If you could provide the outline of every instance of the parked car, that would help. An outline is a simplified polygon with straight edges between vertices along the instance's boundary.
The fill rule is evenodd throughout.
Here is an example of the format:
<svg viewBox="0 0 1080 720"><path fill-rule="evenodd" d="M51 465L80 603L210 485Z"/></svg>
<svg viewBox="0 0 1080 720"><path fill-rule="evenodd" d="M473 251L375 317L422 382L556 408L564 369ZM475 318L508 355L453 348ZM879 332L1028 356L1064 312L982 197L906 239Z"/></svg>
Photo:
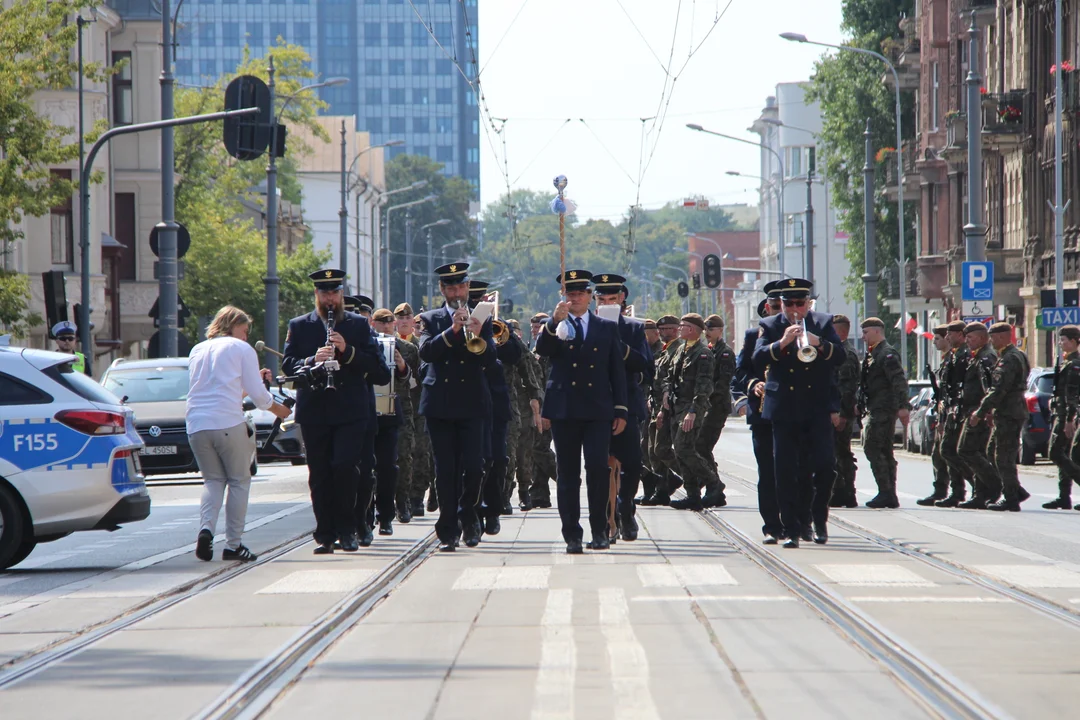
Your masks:
<svg viewBox="0 0 1080 720"><path fill-rule="evenodd" d="M276 418L270 411L256 408L249 398L244 398L245 407L255 423L256 434L257 456L259 462L268 462L288 460L294 465L302 465L306 462L304 445L299 425L294 422L294 415L290 414L282 423L278 433L270 447L266 447L266 443ZM271 388L271 392L276 402L283 403L287 398L295 401L295 391L288 389Z"/></svg>
<svg viewBox="0 0 1080 720"><path fill-rule="evenodd" d="M188 357L129 361L119 358L107 369L102 378L102 385L135 411L135 428L146 446L138 452L144 475L191 473L199 471L186 430L186 401L189 390ZM245 413L249 433L255 435L255 425L250 413ZM252 451L251 474L255 475L257 471L256 453Z"/></svg>
<svg viewBox="0 0 1080 720"><path fill-rule="evenodd" d="M912 414L914 413L915 407L914 408L915 399L923 389L932 387L929 380L908 380L909 394L909 400L912 404ZM897 418L894 430L894 443L906 444L905 429L901 420ZM911 418L909 414L909 423Z"/></svg>
<svg viewBox="0 0 1080 720"><path fill-rule="evenodd" d="M922 389L916 397L911 401L912 407L907 430L906 447L909 451L929 455L932 450L934 427L936 423L936 408L933 399L933 389L928 387Z"/></svg>
<svg viewBox="0 0 1080 720"><path fill-rule="evenodd" d="M1019 454L1019 462L1024 465L1035 465L1037 455L1048 456L1051 420L1050 400L1053 396L1054 374L1053 369L1042 369L1038 372L1033 372L1029 376L1025 399L1028 411L1028 421L1022 431Z"/></svg>

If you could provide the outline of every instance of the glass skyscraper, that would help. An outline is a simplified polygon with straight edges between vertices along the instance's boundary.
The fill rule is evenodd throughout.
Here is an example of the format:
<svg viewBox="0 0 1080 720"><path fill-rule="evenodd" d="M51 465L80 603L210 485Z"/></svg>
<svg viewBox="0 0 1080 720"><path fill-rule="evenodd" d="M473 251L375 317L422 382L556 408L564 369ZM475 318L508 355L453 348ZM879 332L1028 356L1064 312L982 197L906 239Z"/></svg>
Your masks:
<svg viewBox="0 0 1080 720"><path fill-rule="evenodd" d="M329 107L328 114L357 116L357 129L370 131L373 144L404 139L405 145L387 148L388 159L403 152L428 156L443 165L445 174L462 176L473 184L475 197L479 198L479 113L475 94L461 72L474 77L478 69L472 64L477 42L477 0L440 1L412 0L424 19L420 22L408 0L186 0L180 11L175 70L178 82L199 85L236 69L245 43L260 56L280 38L307 49L320 78L348 76L349 84L320 90Z"/></svg>

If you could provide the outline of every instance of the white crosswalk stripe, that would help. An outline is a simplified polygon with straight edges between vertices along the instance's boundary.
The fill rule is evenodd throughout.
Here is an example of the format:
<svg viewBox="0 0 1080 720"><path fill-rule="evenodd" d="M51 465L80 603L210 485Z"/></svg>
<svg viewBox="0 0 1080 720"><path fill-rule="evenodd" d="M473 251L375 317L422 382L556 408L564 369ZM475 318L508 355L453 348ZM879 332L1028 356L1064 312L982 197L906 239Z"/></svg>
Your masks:
<svg viewBox="0 0 1080 720"><path fill-rule="evenodd" d="M819 564L813 566L832 581L845 586L863 586L867 587L882 586L932 587L937 585L906 567L899 565L871 564Z"/></svg>
<svg viewBox="0 0 1080 720"><path fill-rule="evenodd" d="M645 650L638 640L630 622L629 607L625 593L622 588L602 588L599 592L600 622L601 630L607 642L614 699L614 716L620 720L659 720L659 715L651 693L649 663Z"/></svg>
<svg viewBox="0 0 1080 720"><path fill-rule="evenodd" d="M671 588L693 586L737 585L738 583L725 567L719 564L694 564L678 565L656 564L637 565L637 574L643 586L649 588Z"/></svg>
<svg viewBox="0 0 1080 720"><path fill-rule="evenodd" d="M544 613L541 620L541 639L540 662L536 683L533 709L531 715L532 720L569 720L574 718L574 696L577 665L577 652L572 621L573 591L569 589L549 590Z"/></svg>
<svg viewBox="0 0 1080 720"><path fill-rule="evenodd" d="M978 571L998 578L1010 584L1030 588L1080 588L1080 573L1059 567L1048 565L980 565L975 567Z"/></svg>
<svg viewBox="0 0 1080 720"><path fill-rule="evenodd" d="M452 590L514 590L547 588L551 569L549 566L517 566L515 567L482 567L466 568L454 583Z"/></svg>
<svg viewBox="0 0 1080 720"><path fill-rule="evenodd" d="M349 570L314 570L293 572L258 591L256 594L298 594L321 593L346 593L360 586L376 573L375 569L351 569Z"/></svg>

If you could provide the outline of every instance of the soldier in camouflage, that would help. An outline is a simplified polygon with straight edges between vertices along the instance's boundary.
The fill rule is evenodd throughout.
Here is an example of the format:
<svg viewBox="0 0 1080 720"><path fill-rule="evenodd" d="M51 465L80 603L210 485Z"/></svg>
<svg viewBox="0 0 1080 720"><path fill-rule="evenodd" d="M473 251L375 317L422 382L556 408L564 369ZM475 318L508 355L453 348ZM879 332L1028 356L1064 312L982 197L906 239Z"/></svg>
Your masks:
<svg viewBox="0 0 1080 720"><path fill-rule="evenodd" d="M660 354L656 356L656 371L650 395L650 455L654 472L661 477L656 482L656 487L652 496L643 498L641 505L668 505L672 493L682 484L676 473L677 466L673 449L673 434L672 423L659 423L659 414L665 409L670 416L672 409L668 404L667 387L675 358L684 343L679 337L679 319L671 315L660 317L657 323L661 339L666 343Z"/></svg>
<svg viewBox="0 0 1080 720"><path fill-rule="evenodd" d="M686 498L670 502L671 507L678 509L701 510L704 506L700 492L704 484L707 493L720 491L720 481L710 462L699 450L698 442L713 391L713 354L701 339L706 327L704 319L698 313L688 313L681 318L679 331L683 344L673 360L666 389L671 411L663 410L658 417L658 426L672 425L674 455L683 480Z"/></svg>
<svg viewBox="0 0 1080 720"><path fill-rule="evenodd" d="M1080 327L1072 325L1059 328L1059 342L1064 362L1055 370L1054 395L1052 402L1053 422L1048 456L1058 469L1059 493L1057 498L1042 505L1043 509L1060 509L1067 510L1073 507L1071 501L1071 490L1074 482L1080 484L1080 466L1074 457L1077 415L1080 408L1080 332Z"/></svg>
<svg viewBox="0 0 1080 720"><path fill-rule="evenodd" d="M414 517L421 517L425 516L424 493L430 488L428 509L434 511L437 507L434 479L433 460L424 418L417 412L413 412L410 455L410 474L411 510ZM418 329L413 310L408 303L401 303L394 310L396 330L399 338L408 342L418 349L419 345ZM407 391L413 408L418 409L421 395L424 366L422 364L410 379Z"/></svg>
<svg viewBox="0 0 1080 720"><path fill-rule="evenodd" d="M967 483L974 485L973 471L960 456L959 449L961 435L966 423L960 408L964 391L964 379L972 356L965 342L965 323L959 319L948 323L946 337L950 347L945 378L942 388L944 402L938 413L938 425L941 429L940 446L941 455L948 466L949 478L949 496L935 502L936 507L959 507L965 500Z"/></svg>
<svg viewBox="0 0 1080 720"><path fill-rule="evenodd" d="M529 494L532 483L533 438L529 429L535 429L540 412L542 393L539 377L539 366L529 348L521 339L514 320L509 320L510 334L509 342L519 345L521 359L517 364L505 366L514 417L511 423L507 446L509 462L506 478L506 504L503 514L512 514L512 497L515 484L518 490L519 506L522 510L530 509Z"/></svg>
<svg viewBox="0 0 1080 720"><path fill-rule="evenodd" d="M844 346L845 356L843 363L836 369L837 385L840 396L839 421L835 429L835 449L837 474L830 500L830 506L853 508L858 506L855 485L857 465L851 445L856 419L856 400L860 378L861 359L850 337L850 320L846 315L838 314L833 316L833 326Z"/></svg>
<svg viewBox="0 0 1080 720"><path fill-rule="evenodd" d="M900 419L906 429L910 409L906 376L898 354L885 340L884 322L877 318L867 318L861 324L868 351L862 367L860 389L865 399L865 407L870 416L863 433L864 452L870 464L878 489L878 494L865 505L873 509L899 508L899 502L896 494L897 466L893 450L893 439L896 420Z"/></svg>
<svg viewBox="0 0 1080 720"><path fill-rule="evenodd" d="M534 430L531 435L534 441L533 450L532 483L529 494L531 507L543 509L551 508L550 482L556 478L557 471L556 460L553 449L550 426L538 432ZM535 341L549 317L548 313L540 312L531 317L531 336L533 340L533 356L536 360L540 372L538 377L541 390L545 390L550 373L551 363L549 358L537 356L535 352Z"/></svg>
<svg viewBox="0 0 1080 720"><path fill-rule="evenodd" d="M1013 327L1008 323L998 322L991 326L989 332L990 341L998 355L998 360L992 372L992 386L976 410L969 417L968 422L972 427L987 421L993 413L991 441L994 446L994 464L1001 483L989 489L994 499L1001 492L1003 497L987 506L989 510L1018 512L1022 502L1031 496L1020 484L1016 467L1021 432L1028 415L1024 394L1030 368L1027 358L1012 342Z"/></svg>
<svg viewBox="0 0 1080 720"><path fill-rule="evenodd" d="M990 344L986 325L973 321L965 326L965 339L969 352L969 358L964 376L958 414L962 423L958 452L961 459L972 471L974 479L974 490L972 498L958 505L961 509L986 509L1000 494L1001 480L997 470L988 457L987 445L990 439L990 424L985 422L971 423L968 419L977 409L992 386L992 374L998 359Z"/></svg>
<svg viewBox="0 0 1080 720"><path fill-rule="evenodd" d="M934 472L933 491L929 496L916 500L919 506L934 506L937 502L946 498L949 488L950 470L941 448L943 434L943 425L944 410L952 352L947 336L948 326L943 324L934 328L933 344L940 354L939 367L931 373L929 363L925 366L933 382L934 393L932 400L938 420L932 441L931 458Z"/></svg>
<svg viewBox="0 0 1080 720"><path fill-rule="evenodd" d="M718 474L718 467L714 454L714 450L731 412L732 403L730 386L735 372L736 355L723 339L724 329L724 319L716 314L706 317L706 338L713 356L713 391L710 397L709 406L703 421L696 448L698 453L707 459L718 479L718 486L714 491L703 498L703 504L707 507L721 507L726 505L725 486Z"/></svg>

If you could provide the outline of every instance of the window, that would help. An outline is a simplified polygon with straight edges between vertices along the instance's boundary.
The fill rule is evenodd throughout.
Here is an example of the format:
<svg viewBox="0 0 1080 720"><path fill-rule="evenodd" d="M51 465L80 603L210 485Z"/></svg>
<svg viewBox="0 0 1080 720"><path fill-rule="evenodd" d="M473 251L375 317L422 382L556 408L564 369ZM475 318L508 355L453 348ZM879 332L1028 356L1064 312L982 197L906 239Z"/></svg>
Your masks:
<svg viewBox="0 0 1080 720"><path fill-rule="evenodd" d="M178 77L190 77L192 74L192 61L188 59L183 59L181 60L176 60L175 65L175 72Z"/></svg>
<svg viewBox="0 0 1080 720"><path fill-rule="evenodd" d="M401 105L405 104L406 100L406 91L402 88L391 88L389 91L389 101L393 106L394 104Z"/></svg>
<svg viewBox="0 0 1080 720"><path fill-rule="evenodd" d="M391 117L389 120L389 129L390 133L395 134L405 133L406 129L406 121L404 117Z"/></svg>
<svg viewBox="0 0 1080 720"><path fill-rule="evenodd" d="M468 148L467 153L467 163L479 163L479 148Z"/></svg>
<svg viewBox="0 0 1080 720"><path fill-rule="evenodd" d="M453 40L452 24L447 22L435 23L435 36L439 43L445 47L448 47L452 44Z"/></svg>
<svg viewBox="0 0 1080 720"><path fill-rule="evenodd" d="M415 47L422 47L428 45L429 34L425 25L419 22L415 22L411 24L412 30L412 45Z"/></svg>
<svg viewBox="0 0 1080 720"><path fill-rule="evenodd" d="M802 168L803 148L799 147L785 148L786 160L786 173L787 177L796 177L802 175Z"/></svg>
<svg viewBox="0 0 1080 720"><path fill-rule="evenodd" d="M305 47L310 45L311 38L310 23L306 22L295 22L293 26L293 39L296 44Z"/></svg>
<svg viewBox="0 0 1080 720"><path fill-rule="evenodd" d="M365 74L369 76L378 76L382 75L382 60L369 60L371 59L365 61Z"/></svg>
<svg viewBox="0 0 1080 720"><path fill-rule="evenodd" d="M438 117L436 120L436 133L445 134L453 132L453 119L449 117Z"/></svg>
<svg viewBox="0 0 1080 720"><path fill-rule="evenodd" d="M429 103L429 91L425 88L413 88L412 99L413 104L426 105Z"/></svg>
<svg viewBox="0 0 1080 720"><path fill-rule="evenodd" d="M450 88L441 88L436 90L436 104L452 104L453 100L453 90Z"/></svg>
<svg viewBox="0 0 1080 720"><path fill-rule="evenodd" d="M208 78L216 78L219 74L217 70L217 62L214 60L201 60L199 63L199 72L201 77Z"/></svg>
<svg viewBox="0 0 1080 720"><path fill-rule="evenodd" d="M424 75L428 74L429 64L427 60L412 60L412 75Z"/></svg>
<svg viewBox="0 0 1080 720"><path fill-rule="evenodd" d="M413 132L420 133L426 133L430 131L430 127L429 118L425 117L413 117Z"/></svg>
<svg viewBox="0 0 1080 720"><path fill-rule="evenodd" d="M479 121L475 119L471 121L471 135L479 135Z"/></svg>
<svg viewBox="0 0 1080 720"><path fill-rule="evenodd" d="M786 214L785 246L801 246L803 243L803 238L804 224L802 215L796 215Z"/></svg>
<svg viewBox="0 0 1080 720"><path fill-rule="evenodd" d="M405 71L406 65L405 60L390 60L388 66L390 75L405 75Z"/></svg>
<svg viewBox="0 0 1080 720"><path fill-rule="evenodd" d="M14 405L41 404L53 402L53 398L39 390L23 383L17 379L4 375L0 375L0 405Z"/></svg>
<svg viewBox="0 0 1080 720"><path fill-rule="evenodd" d="M133 124L132 89L131 52L112 52L112 63L115 67L122 62L124 66L114 74L112 79L113 91L113 126Z"/></svg>
<svg viewBox="0 0 1080 720"><path fill-rule="evenodd" d="M50 217L51 260L53 265L59 265L73 268L73 204L70 196L61 204L50 209ZM62 178L70 181L72 177L72 170L51 170L50 175L55 178Z"/></svg>
<svg viewBox="0 0 1080 720"><path fill-rule="evenodd" d="M382 117L374 116L369 116L366 121L366 130L370 133L383 133L383 121Z"/></svg>
<svg viewBox="0 0 1080 720"><path fill-rule="evenodd" d="M199 27L199 42L201 46L214 45L216 40L216 25L213 23L201 23Z"/></svg>
<svg viewBox="0 0 1080 720"><path fill-rule="evenodd" d="M229 46L237 46L240 42L240 27L238 22L222 22L222 40L224 45Z"/></svg>
<svg viewBox="0 0 1080 720"><path fill-rule="evenodd" d="M377 22L366 22L364 25L364 38L366 44L372 44L376 45L381 44L381 24Z"/></svg>
<svg viewBox="0 0 1080 720"><path fill-rule="evenodd" d="M257 22L247 22L248 43L254 48L265 47L266 43L265 38L266 29L265 28L265 23Z"/></svg>
<svg viewBox="0 0 1080 720"><path fill-rule="evenodd" d="M939 87L940 81L939 66L939 62L933 62L931 75L930 120L930 127L932 131L938 130L939 125L938 121L939 115Z"/></svg>
<svg viewBox="0 0 1080 720"><path fill-rule="evenodd" d="M396 23L392 22L387 24L387 44L391 47L403 47L405 44L405 28L404 23Z"/></svg>
<svg viewBox="0 0 1080 720"><path fill-rule="evenodd" d="M453 67L451 61L447 59L438 59L435 63L436 74L443 75L447 75L453 73Z"/></svg>
<svg viewBox="0 0 1080 720"><path fill-rule="evenodd" d="M286 42L288 42L289 36L287 23L283 22L271 22L269 26L270 28L270 40L271 44L277 44L279 37Z"/></svg>
<svg viewBox="0 0 1080 720"><path fill-rule="evenodd" d="M400 155L406 153L406 148L401 146L395 146L386 148L387 152L387 159L391 160Z"/></svg>
<svg viewBox="0 0 1080 720"><path fill-rule="evenodd" d="M466 106L476 106L476 99L473 91L469 89L466 93Z"/></svg>
<svg viewBox="0 0 1080 720"><path fill-rule="evenodd" d="M115 214L114 219L114 225L116 240L126 247L121 250L119 265L119 276L121 280L135 280L137 268L136 247L137 243L136 232L136 206L134 193L116 193L114 197Z"/></svg>
<svg viewBox="0 0 1080 720"><path fill-rule="evenodd" d="M445 163L452 162L454 158L453 147L451 146L438 146L436 152L436 159L438 162Z"/></svg>
<svg viewBox="0 0 1080 720"><path fill-rule="evenodd" d="M383 100L382 95L382 88L368 88L365 92L365 103L368 105L381 105Z"/></svg>

